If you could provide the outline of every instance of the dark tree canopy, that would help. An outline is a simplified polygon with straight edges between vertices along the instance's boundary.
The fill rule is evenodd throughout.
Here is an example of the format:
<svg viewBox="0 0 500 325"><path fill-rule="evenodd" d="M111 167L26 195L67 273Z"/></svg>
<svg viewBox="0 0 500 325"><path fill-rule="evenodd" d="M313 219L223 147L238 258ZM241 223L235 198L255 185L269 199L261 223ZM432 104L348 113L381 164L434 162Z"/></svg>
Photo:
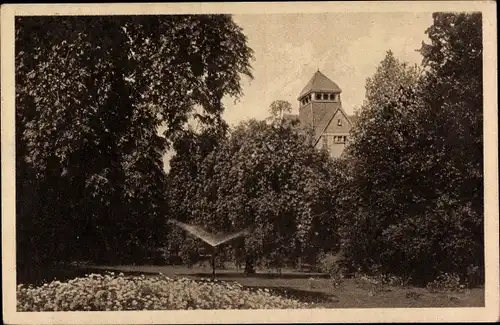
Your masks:
<svg viewBox="0 0 500 325"><path fill-rule="evenodd" d="M459 273L462 279L466 278L468 269L483 265L483 239L482 108L482 49L481 16L477 14L459 14L435 13L434 24L426 31L432 43L422 46L424 73L419 79L403 75L384 78L390 61L396 62L390 55L382 62L374 77L367 81L368 104L362 110L356 127L353 131L353 141L348 151L353 164L352 175L353 179L345 209L345 223L342 231L343 245L352 264L365 270L400 274L425 282L435 278L442 272ZM371 89L394 89L393 95L382 98L370 98ZM405 85L401 80L414 80ZM384 85L377 84L377 80L382 81Z"/></svg>
<svg viewBox="0 0 500 325"><path fill-rule="evenodd" d="M113 253L131 257L131 249L140 249L159 245L166 217L165 196L166 178L163 171L162 156L175 140L184 136L187 121L194 118L207 127L219 123L224 108L222 101L224 96L240 97L242 74L251 77L250 64L252 53L240 28L226 15L165 16L17 17L16 24L16 130L17 139L18 225L19 237L26 239L19 242L18 258L28 260L32 249L45 250L35 256L41 260L60 259L112 259ZM160 126L166 130L162 135L157 132Z"/></svg>

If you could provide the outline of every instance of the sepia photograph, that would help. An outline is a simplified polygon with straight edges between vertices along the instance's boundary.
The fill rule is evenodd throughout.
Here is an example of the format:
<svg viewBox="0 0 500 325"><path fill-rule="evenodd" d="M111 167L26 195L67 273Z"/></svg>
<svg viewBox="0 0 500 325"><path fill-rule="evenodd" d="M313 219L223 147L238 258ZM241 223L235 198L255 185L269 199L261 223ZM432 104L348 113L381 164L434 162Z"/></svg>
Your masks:
<svg viewBox="0 0 500 325"><path fill-rule="evenodd" d="M2 251L4 323L47 324L330 322L499 320L499 262L496 22L494 2L447 2L230 3L47 5L2 5Z"/></svg>

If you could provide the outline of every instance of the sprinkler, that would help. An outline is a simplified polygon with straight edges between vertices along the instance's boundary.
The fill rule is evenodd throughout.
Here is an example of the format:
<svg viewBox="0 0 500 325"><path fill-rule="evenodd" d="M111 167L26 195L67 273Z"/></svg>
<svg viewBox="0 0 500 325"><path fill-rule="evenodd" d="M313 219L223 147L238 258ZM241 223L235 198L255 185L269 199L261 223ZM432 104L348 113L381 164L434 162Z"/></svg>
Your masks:
<svg viewBox="0 0 500 325"><path fill-rule="evenodd" d="M249 227L243 230L237 232L227 233L223 233L213 234L198 226L184 223L173 219L171 219L167 222L174 224L184 230L191 235L203 241L212 247L211 266L212 264L212 276L214 279L216 274L215 269L216 271L215 257L217 253L217 248L221 245L229 242L233 240L244 236L248 234L252 227Z"/></svg>

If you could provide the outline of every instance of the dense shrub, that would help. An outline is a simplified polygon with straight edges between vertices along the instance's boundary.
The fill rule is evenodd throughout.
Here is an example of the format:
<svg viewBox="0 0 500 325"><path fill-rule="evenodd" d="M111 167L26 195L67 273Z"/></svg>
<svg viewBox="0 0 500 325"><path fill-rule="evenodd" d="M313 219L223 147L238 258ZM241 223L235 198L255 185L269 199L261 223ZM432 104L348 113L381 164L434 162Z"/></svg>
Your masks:
<svg viewBox="0 0 500 325"><path fill-rule="evenodd" d="M291 308L305 308L309 305L290 299L271 294L267 289L253 291L245 289L240 284L211 280L197 281L185 279L172 279L162 275L149 277L127 277L110 273L103 276L94 274L64 282L55 281L36 287L19 285L17 289L17 311L111 311L134 310L165 310L188 309L268 309Z"/></svg>
<svg viewBox="0 0 500 325"><path fill-rule="evenodd" d="M346 275L347 271L345 267L343 258L341 254L324 253L319 255L318 259L319 269L321 272L326 273L329 277L333 286L341 286Z"/></svg>
<svg viewBox="0 0 500 325"><path fill-rule="evenodd" d="M332 277L343 276L346 274L345 261L341 253L334 254L332 253L323 253L318 256L318 267L319 271L327 274Z"/></svg>
<svg viewBox="0 0 500 325"><path fill-rule="evenodd" d="M355 277L377 285L384 286L386 285L391 286L406 286L411 280L411 278L405 278L397 276L385 274L374 275L370 276L371 275L364 275L358 274Z"/></svg>
<svg viewBox="0 0 500 325"><path fill-rule="evenodd" d="M442 291L459 292L464 292L466 287L465 283L462 283L459 275L455 274L444 273L439 275L436 279L428 283L426 287L429 291L433 293Z"/></svg>

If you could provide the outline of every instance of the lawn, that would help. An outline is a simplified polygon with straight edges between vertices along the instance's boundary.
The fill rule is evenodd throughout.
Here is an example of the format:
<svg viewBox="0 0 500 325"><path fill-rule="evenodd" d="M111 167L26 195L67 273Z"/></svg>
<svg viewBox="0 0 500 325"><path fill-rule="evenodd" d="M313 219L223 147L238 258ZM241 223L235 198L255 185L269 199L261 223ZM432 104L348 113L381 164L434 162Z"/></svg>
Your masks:
<svg viewBox="0 0 500 325"><path fill-rule="evenodd" d="M217 278L224 281L236 282L247 288L266 288L273 292L286 297L294 298L303 302L312 302L318 306L326 308L388 308L395 307L400 308L423 307L484 307L484 288L474 288L461 293L455 292L441 292L431 293L426 288L410 287L400 287L384 285L375 285L359 278L345 279L341 286L334 286L331 281L321 274L300 272L289 270L282 270L281 275L271 273L265 270L257 270L256 274L245 276L242 270L231 269L217 270ZM122 272L127 275L156 275L161 273L170 277L181 277L196 279L211 277L211 269L207 267L196 267L190 268L178 266L143 266L124 265L120 266L96 266L81 268L79 272L90 273L109 271Z"/></svg>

